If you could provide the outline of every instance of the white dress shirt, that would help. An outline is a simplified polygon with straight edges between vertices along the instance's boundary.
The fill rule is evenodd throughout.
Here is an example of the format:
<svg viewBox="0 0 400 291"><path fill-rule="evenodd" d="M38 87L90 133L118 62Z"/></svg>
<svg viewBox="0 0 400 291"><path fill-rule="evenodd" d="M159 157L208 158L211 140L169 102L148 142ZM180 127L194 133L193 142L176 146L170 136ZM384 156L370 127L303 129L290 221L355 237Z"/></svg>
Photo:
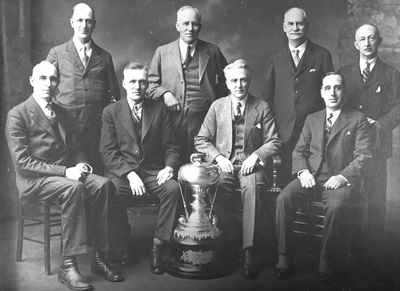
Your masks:
<svg viewBox="0 0 400 291"><path fill-rule="evenodd" d="M52 119L55 118L55 114L54 110L53 110L47 105L51 104L51 100L49 103L48 101L43 99L44 98L37 97L34 95L32 95L32 96L37 103L41 109L42 111L48 119Z"/></svg>
<svg viewBox="0 0 400 291"><path fill-rule="evenodd" d="M373 69L376 63L377 59L377 57L367 60L365 59L361 59L361 57L359 63L360 71L361 72L363 72L367 65L367 61L369 64L369 71L370 73Z"/></svg>
<svg viewBox="0 0 400 291"><path fill-rule="evenodd" d="M237 103L241 103L240 112L241 110L240 115L243 116L244 116L245 109L247 101L248 95L246 96L240 100L239 100L236 98L231 96L232 112L234 116L236 113Z"/></svg>
<svg viewBox="0 0 400 291"><path fill-rule="evenodd" d="M86 55L88 60L90 59L92 52L92 42L91 40L88 42L84 44L74 38L73 37L73 42L81 60L82 64L84 64L84 47L86 47Z"/></svg>
<svg viewBox="0 0 400 291"><path fill-rule="evenodd" d="M333 110L326 108L326 118L328 118L332 112L333 115L331 119L330 118L331 122L332 127L333 126L339 116L341 112L341 109L335 110Z"/></svg>
<svg viewBox="0 0 400 291"><path fill-rule="evenodd" d="M182 65L185 61L186 53L189 46L188 44L180 39L179 40L179 46L181 59ZM195 43L190 44L191 47L190 56L193 58L196 48L197 41L193 42Z"/></svg>
<svg viewBox="0 0 400 291"><path fill-rule="evenodd" d="M291 54L293 61L295 58L295 50L299 50L298 51L299 60L301 60L303 56L307 46L307 42L309 42L306 40L300 45L296 47L295 47L290 44L288 44Z"/></svg>

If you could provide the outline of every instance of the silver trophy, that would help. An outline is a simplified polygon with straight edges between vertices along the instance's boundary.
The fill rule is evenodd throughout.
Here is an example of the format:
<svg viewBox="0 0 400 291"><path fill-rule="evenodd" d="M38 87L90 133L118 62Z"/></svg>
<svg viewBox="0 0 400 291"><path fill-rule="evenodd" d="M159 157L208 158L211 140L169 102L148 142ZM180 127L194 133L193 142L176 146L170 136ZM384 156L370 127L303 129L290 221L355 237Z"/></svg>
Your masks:
<svg viewBox="0 0 400 291"><path fill-rule="evenodd" d="M185 214L180 217L174 231L172 240L173 254L168 270L170 274L181 277L190 278L209 278L221 276L223 272L223 268L219 254L222 231L217 226L218 219L213 212L215 200L217 195L217 189L216 185L220 175L220 169L215 165L203 163L204 154L196 153L191 155L191 163L181 167L178 174L178 179L181 190L182 197ZM184 196L190 196L191 200L189 208Z"/></svg>

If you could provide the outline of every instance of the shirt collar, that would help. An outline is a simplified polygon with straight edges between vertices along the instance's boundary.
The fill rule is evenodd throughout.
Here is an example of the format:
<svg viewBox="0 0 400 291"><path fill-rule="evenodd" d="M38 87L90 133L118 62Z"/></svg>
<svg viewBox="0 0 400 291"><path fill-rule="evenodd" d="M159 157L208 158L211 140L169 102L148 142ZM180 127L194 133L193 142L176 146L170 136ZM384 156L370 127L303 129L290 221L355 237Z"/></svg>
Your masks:
<svg viewBox="0 0 400 291"><path fill-rule="evenodd" d="M377 60L377 56L371 59L361 59L361 57L359 61L360 71L362 72L366 66L367 61L369 64L370 71L372 70L375 65Z"/></svg>
<svg viewBox="0 0 400 291"><path fill-rule="evenodd" d="M236 98L232 96L231 97L231 101L233 105L236 105L237 102L240 102L242 106L243 110L246 105L248 97L248 95L245 96L245 97L240 100L239 100Z"/></svg>
<svg viewBox="0 0 400 291"><path fill-rule="evenodd" d="M328 108L326 108L326 117L327 119L332 112L333 115L331 119L332 124L334 124L334 123L340 114L342 110L341 108L336 110L332 110Z"/></svg>
<svg viewBox="0 0 400 291"><path fill-rule="evenodd" d="M48 103L51 103L51 101L49 102L45 100L42 98L38 97L34 95L32 95L32 96L36 102L40 107L42 110L46 110L45 109ZM50 98L49 100L51 100Z"/></svg>
<svg viewBox="0 0 400 291"><path fill-rule="evenodd" d="M139 103L135 103L127 97L126 98L131 111L133 110L134 106L141 108L143 107L143 101Z"/></svg>
<svg viewBox="0 0 400 291"><path fill-rule="evenodd" d="M77 49L78 53L79 52L84 48L82 47L86 47L87 51L91 50L92 46L92 40L90 40L86 43L84 44L79 41L75 38L73 37L72 39L76 49Z"/></svg>
<svg viewBox="0 0 400 291"><path fill-rule="evenodd" d="M186 55L186 52L189 45L181 39L179 37L179 47L181 55L181 60L182 58L183 62ZM192 48L190 53L193 58L196 48L197 43L197 39L196 41L191 44L190 43L191 48Z"/></svg>
<svg viewBox="0 0 400 291"><path fill-rule="evenodd" d="M296 47L292 46L290 43L288 44L290 52L293 54L293 50L296 50L296 48L299 52L299 57L301 58L305 51L307 46L308 41L306 39L302 44Z"/></svg>

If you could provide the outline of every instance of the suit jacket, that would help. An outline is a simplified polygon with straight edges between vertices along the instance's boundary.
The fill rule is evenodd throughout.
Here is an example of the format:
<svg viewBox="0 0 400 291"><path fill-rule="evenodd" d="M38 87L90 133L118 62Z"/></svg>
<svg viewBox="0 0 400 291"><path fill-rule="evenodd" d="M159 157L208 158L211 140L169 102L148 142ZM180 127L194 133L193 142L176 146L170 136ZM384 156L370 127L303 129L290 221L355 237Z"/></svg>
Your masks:
<svg viewBox="0 0 400 291"><path fill-rule="evenodd" d="M106 104L110 103L114 99L120 99L119 85L115 74L114 67L111 55L106 51L98 46L92 41L92 53L86 68L83 65L73 42L71 38L71 40L50 49L47 59L57 67L60 75L59 93L55 100L60 104L69 107L80 107L92 104L98 104L102 105L99 115Z"/></svg>
<svg viewBox="0 0 400 291"><path fill-rule="evenodd" d="M305 52L296 69L294 66L290 52L287 43L285 48L271 58L267 66L265 92L265 96L273 111L277 124L280 136L285 143L291 140L295 143L300 132L307 114L317 111L323 108L323 102L320 96L320 92L322 77L326 72L333 71L333 66L331 56L328 50L308 40Z"/></svg>
<svg viewBox="0 0 400 291"><path fill-rule="evenodd" d="M301 135L292 154L292 165L294 174L304 169L309 169L314 175L318 175L320 169L325 158L330 176L341 174L353 185L359 185L360 177L365 166L372 156L371 145L372 147L369 131L369 125L365 115L358 111L344 107L334 124L327 141L324 140L324 135L326 115L326 110L322 110L309 115L306 119Z"/></svg>
<svg viewBox="0 0 400 291"><path fill-rule="evenodd" d="M179 101L182 107L184 103L185 91L185 84L179 47L179 40L174 41L157 48L152 59L149 72L149 79L150 83L148 91L151 98L160 98L165 92L170 91ZM204 98L208 98L210 103L218 97L226 96L227 92L223 70L227 63L225 58L218 47L215 45L198 39L196 49L199 55L200 88Z"/></svg>
<svg viewBox="0 0 400 291"><path fill-rule="evenodd" d="M32 96L26 100L13 108L8 112L6 126L6 136L9 149L16 173L16 185L21 195L33 194L35 190L34 186L39 180L49 176L64 176L66 168L74 159L71 149L67 144L69 139L61 122L58 123L59 135L53 128L40 107Z"/></svg>
<svg viewBox="0 0 400 291"><path fill-rule="evenodd" d="M244 145L244 152L246 157L250 155L254 152L265 164L270 156L278 152L281 142L278 136L271 110L266 102L251 95L248 95L244 116L245 120ZM195 138L195 146L196 150L207 154L208 160L214 161L217 155L221 154L229 159L232 152L233 140L232 113L231 96L227 96L213 102L206 116L198 134Z"/></svg>
<svg viewBox="0 0 400 291"><path fill-rule="evenodd" d="M344 67L340 69L345 81L347 101L348 105L365 113L367 116L377 120L382 130L379 131L377 148L384 153L387 157L391 156L392 150L392 129L398 125L400 121L400 73L392 67L384 63L378 58L374 67L370 73L367 82L363 84L359 66L359 62Z"/></svg>
<svg viewBox="0 0 400 291"><path fill-rule="evenodd" d="M177 146L174 133L172 129L166 106L161 102L153 100L145 100L143 105L142 120L142 133L140 137L134 125L133 117L127 100L124 98L116 103L111 104L104 109L100 145L100 151L102 155L105 167L106 177L123 179L129 172L141 169L152 170L160 170L166 166L177 167L179 163L179 147Z"/></svg>

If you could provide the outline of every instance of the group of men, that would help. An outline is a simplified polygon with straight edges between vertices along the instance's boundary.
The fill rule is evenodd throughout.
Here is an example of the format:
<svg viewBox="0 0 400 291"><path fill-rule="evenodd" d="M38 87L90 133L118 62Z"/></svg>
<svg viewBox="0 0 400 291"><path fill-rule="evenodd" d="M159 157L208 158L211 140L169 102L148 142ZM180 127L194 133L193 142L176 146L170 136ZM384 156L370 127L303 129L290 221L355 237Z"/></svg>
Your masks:
<svg viewBox="0 0 400 291"><path fill-rule="evenodd" d="M6 126L7 140L16 171L17 186L22 199L52 200L60 204L62 211L63 259L57 278L73 290L88 290L93 288L81 275L77 267L76 256L87 252L89 248L94 250L92 271L113 282L123 281L120 265L129 231L126 207L133 196L156 195L160 201L157 224L153 240L151 267L153 273L162 275L165 266L162 257L173 231L180 194L175 176L180 165L187 162L192 151L204 152L209 161L217 164L222 172L219 184L224 193L216 206L221 216L221 226L229 230L229 214L224 215L239 184L243 208L243 270L245 278L253 278L256 274L253 251L256 201L268 179L265 169L273 155L280 154L283 160L282 183L286 186L278 196L276 208L276 227L278 243L278 261L275 269L277 278L286 278L293 272L290 227L298 199L318 192L326 208L325 230L320 257L319 272L322 277L332 276L331 257L345 247L338 243L348 231L345 218L351 213L351 206L367 194L369 217L369 243L376 244L375 238L383 234L385 212L386 160L391 154L391 131L400 121L400 74L378 58L377 53L381 38L376 26L368 24L360 26L355 33L355 47L359 52L359 58L355 64L334 72L330 52L307 39L308 22L306 12L300 8L291 8L284 13L283 28L289 42L268 64L265 82L265 95L258 98L249 93L252 72L244 58L228 63L217 45L198 39L202 24L199 10L191 6L181 7L177 12L176 30L180 33L177 40L157 48L149 68L140 63L130 62L124 67L122 84L127 96L121 99L111 55L93 42L92 37L96 22L93 8L82 2L74 6L70 21L73 32L72 40L51 49L46 60L39 63L33 69L30 81L33 91L29 98L9 111Z"/></svg>

